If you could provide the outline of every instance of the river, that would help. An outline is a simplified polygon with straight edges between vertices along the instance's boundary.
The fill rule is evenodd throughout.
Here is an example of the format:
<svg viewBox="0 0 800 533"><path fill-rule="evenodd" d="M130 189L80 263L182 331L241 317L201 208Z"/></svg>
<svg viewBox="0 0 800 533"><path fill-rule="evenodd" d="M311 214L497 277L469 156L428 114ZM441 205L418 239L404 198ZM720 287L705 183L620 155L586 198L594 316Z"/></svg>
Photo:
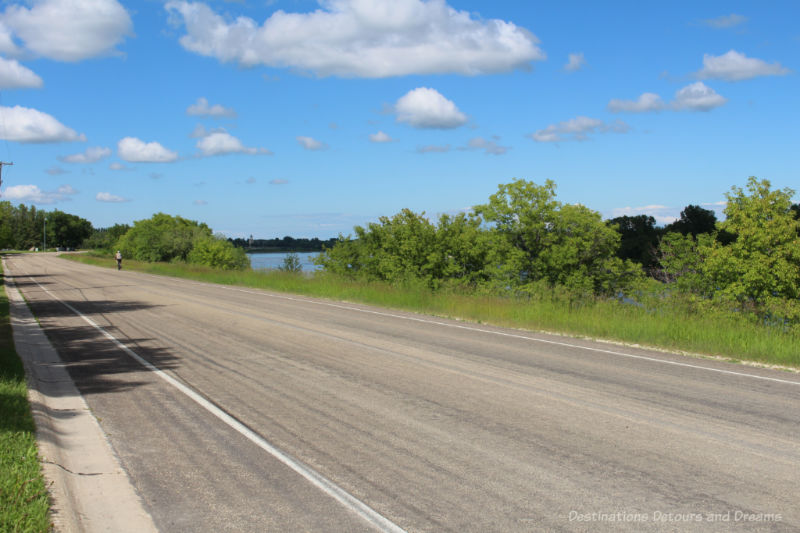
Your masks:
<svg viewBox="0 0 800 533"><path fill-rule="evenodd" d="M254 253L248 254L252 268L256 270L271 269L277 269L282 266L285 259L291 252L271 252L267 253ZM296 252L301 264L301 267L304 272L313 272L321 268L313 264L312 260L321 254L321 252Z"/></svg>

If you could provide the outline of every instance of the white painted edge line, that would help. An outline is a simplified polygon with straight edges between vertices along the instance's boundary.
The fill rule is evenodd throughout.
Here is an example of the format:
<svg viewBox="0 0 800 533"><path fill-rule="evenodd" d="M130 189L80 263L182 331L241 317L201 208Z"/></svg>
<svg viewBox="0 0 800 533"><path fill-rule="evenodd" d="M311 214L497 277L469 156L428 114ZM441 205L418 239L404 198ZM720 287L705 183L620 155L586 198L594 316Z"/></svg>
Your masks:
<svg viewBox="0 0 800 533"><path fill-rule="evenodd" d="M69 304L61 300L34 279L28 278L54 300L59 302L100 332L105 337L147 369L177 389L224 423L264 450L341 504L380 531L391 533L406 533L404 530L322 475L272 445L259 435L192 389L161 370L137 354L91 319Z"/></svg>
<svg viewBox="0 0 800 533"><path fill-rule="evenodd" d="M189 284L217 287L232 291L280 299L336 308L398 319L478 332L500 336L590 351L669 365L696 369L730 375L799 386L800 381L786 380L742 372L733 371L645 356L545 339L523 335L451 323L360 308L352 306L275 294L263 291L256 291L224 285L208 284L176 278L171 278Z"/></svg>

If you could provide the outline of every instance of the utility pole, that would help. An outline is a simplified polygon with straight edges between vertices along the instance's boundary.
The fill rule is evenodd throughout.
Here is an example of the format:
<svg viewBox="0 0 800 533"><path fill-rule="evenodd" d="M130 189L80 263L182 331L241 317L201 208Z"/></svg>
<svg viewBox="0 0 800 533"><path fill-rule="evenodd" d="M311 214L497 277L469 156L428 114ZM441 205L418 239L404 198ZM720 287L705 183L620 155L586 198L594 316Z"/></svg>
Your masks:
<svg viewBox="0 0 800 533"><path fill-rule="evenodd" d="M13 162L4 162L0 161L0 187L2 184L2 169L3 165L8 165L6 166L13 165Z"/></svg>
<svg viewBox="0 0 800 533"><path fill-rule="evenodd" d="M44 224L43 239L43 252L46 252L46 216L43 220Z"/></svg>

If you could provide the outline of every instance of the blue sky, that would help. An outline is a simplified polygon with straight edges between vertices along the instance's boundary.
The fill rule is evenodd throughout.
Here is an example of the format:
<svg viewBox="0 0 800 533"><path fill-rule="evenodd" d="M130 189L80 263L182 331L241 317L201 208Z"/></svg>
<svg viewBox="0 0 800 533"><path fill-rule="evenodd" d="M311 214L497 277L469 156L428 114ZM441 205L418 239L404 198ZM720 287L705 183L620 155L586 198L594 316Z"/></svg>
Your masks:
<svg viewBox="0 0 800 533"><path fill-rule="evenodd" d="M185 1L37 0L0 4L0 157L15 164L4 168L0 199L78 214L100 227L147 218L160 211L201 221L229 236L283 237L330 237L406 208L432 215L457 212L486 201L499 185L520 177L540 183L552 178L562 202L581 203L607 216L646 213L665 224L690 203L720 210L730 186L743 186L750 175L769 179L775 187L800 189L800 82L800 2L567 2L368 0L201 2Z"/></svg>

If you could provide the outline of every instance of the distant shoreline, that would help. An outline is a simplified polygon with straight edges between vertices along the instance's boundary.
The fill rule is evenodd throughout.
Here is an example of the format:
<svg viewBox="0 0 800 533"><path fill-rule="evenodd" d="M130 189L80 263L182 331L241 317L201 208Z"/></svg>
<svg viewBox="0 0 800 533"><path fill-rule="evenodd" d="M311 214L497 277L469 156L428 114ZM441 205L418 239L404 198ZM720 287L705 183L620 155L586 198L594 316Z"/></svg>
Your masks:
<svg viewBox="0 0 800 533"><path fill-rule="evenodd" d="M284 247L265 247L257 248L246 248L245 251L247 254L264 253L289 253L293 252L298 253L321 252L323 251L323 247L306 247L302 248Z"/></svg>

